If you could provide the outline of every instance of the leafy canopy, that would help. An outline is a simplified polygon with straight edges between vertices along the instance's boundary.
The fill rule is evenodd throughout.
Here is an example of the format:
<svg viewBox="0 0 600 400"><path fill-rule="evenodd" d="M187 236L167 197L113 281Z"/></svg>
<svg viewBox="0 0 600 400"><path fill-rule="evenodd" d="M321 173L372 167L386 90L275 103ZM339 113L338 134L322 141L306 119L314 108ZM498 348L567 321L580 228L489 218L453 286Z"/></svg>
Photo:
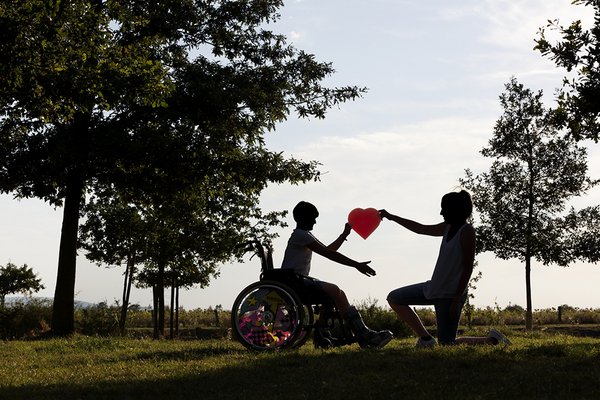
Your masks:
<svg viewBox="0 0 600 400"><path fill-rule="evenodd" d="M286 38L266 29L278 16L277 11L284 3L279 0L167 0L163 1L71 0L11 0L0 3L0 154L0 191L23 197L35 197L64 208L64 214L54 306L53 331L63 334L71 332L79 219L82 214L97 212L92 208L85 208L86 196L94 196L106 205L114 198L147 210L147 217L162 209L169 209L186 196L195 196L199 203L194 219L214 222L210 225L218 231L226 220L242 219L244 234L255 220L273 222L258 206L259 193L270 183L299 183L318 178L317 163L288 158L265 148L264 135L293 113L303 117L323 118L330 106L359 97L364 90L356 87L326 88L321 82L334 72L332 66L286 43Z"/></svg>
<svg viewBox="0 0 600 400"><path fill-rule="evenodd" d="M593 26L589 29L584 29L581 19L566 25L562 25L559 20L549 20L547 26L540 28L535 47L541 54L555 62L557 66L565 69L570 74L563 79L563 87L558 92L558 108L553 116L554 122L561 126L566 125L573 136L576 140L591 139L598 143L600 128L600 2L596 0L573 0L572 4L593 7ZM554 42L548 39L547 34L548 29L553 32L557 32L562 39Z"/></svg>

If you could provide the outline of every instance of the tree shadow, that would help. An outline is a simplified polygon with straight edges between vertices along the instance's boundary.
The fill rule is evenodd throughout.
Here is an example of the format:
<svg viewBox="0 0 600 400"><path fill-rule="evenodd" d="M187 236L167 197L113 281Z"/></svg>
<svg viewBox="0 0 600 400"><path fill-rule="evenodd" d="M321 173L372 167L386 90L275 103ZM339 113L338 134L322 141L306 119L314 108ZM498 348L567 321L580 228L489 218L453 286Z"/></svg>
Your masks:
<svg viewBox="0 0 600 400"><path fill-rule="evenodd" d="M157 379L137 378L134 373L125 382L100 376L97 381L81 384L66 381L55 385L27 385L17 388L4 386L0 394L0 399L80 399L85 400L108 399L230 399L243 400L284 398L289 399L330 398L356 399L429 398L443 399L486 398L496 399L515 398L550 398L554 399L593 398L600 396L595 380L600 372L600 346L581 345L565 346L558 343L513 349L494 347L484 351L479 351L471 347L427 349L415 349L411 347L388 348L380 350L363 350L359 349L312 352L286 351L267 354L253 353L244 349L216 348L173 351L150 351L126 361L157 361L156 366L175 362L182 367L177 373L166 373ZM232 361L215 365L211 363L214 358L232 357Z"/></svg>

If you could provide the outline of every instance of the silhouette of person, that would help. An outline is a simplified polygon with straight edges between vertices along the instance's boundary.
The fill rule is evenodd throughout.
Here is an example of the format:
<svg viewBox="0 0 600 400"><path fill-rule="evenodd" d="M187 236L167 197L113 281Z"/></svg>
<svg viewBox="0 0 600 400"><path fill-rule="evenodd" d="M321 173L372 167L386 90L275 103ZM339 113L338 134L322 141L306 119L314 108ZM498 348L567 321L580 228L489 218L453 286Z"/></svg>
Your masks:
<svg viewBox="0 0 600 400"><path fill-rule="evenodd" d="M417 234L442 237L442 242L433 274L430 280L396 289L389 293L387 300L400 319L406 322L418 336L416 347L426 347L435 346L438 342L443 345L458 344L510 344L510 340L493 328L486 337L469 337L457 338L457 332L461 311L467 297L468 283L473 270L476 238L475 229L467 221L472 212L473 206L470 194L462 189L460 192L450 192L443 196L441 202L441 214L444 221L434 225L426 225L394 215L384 209L380 210L380 218L390 220ZM438 334L437 342L430 334L423 325L419 317L410 305L433 305L435 309Z"/></svg>
<svg viewBox="0 0 600 400"><path fill-rule="evenodd" d="M370 261L359 262L349 258L337 251L346 239L352 227L346 223L342 234L333 242L327 246L320 242L311 232L319 215L317 208L311 203L300 201L293 210L293 217L297 225L289 238L282 263L282 269L290 269L303 277L306 286L311 286L327 294L333 301L340 314L356 336L361 347L375 347L379 348L385 346L393 337L391 331L383 331L377 332L370 329L366 326L359 312L355 307L350 305L344 291L335 284L318 280L309 276L313 252L337 263L352 267L367 276L374 276L375 272L369 265ZM317 347L331 347L334 339L325 327L319 327L315 332L314 340Z"/></svg>

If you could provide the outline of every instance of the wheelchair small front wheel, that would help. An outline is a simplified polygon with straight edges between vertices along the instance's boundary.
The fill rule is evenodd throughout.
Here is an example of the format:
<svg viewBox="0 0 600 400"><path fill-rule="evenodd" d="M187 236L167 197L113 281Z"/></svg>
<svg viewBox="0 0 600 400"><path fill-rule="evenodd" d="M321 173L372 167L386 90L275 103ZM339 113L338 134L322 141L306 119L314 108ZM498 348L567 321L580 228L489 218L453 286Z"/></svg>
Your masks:
<svg viewBox="0 0 600 400"><path fill-rule="evenodd" d="M246 347L255 350L269 350L293 347L296 341L304 339L307 333L305 327L307 317L305 308L295 293L287 286L281 283L273 281L260 281L247 286L237 297L232 308L232 331L235 338Z"/></svg>

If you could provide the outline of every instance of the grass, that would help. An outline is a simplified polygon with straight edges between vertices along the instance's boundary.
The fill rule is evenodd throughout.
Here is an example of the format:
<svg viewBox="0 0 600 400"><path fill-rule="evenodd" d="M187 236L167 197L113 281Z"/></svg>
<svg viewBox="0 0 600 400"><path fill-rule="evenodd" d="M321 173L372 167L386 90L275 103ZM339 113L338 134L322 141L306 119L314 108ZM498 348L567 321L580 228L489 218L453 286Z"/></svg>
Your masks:
<svg viewBox="0 0 600 400"><path fill-rule="evenodd" d="M254 353L229 340L160 341L127 339L80 337L39 341L14 341L0 343L0 399L267 399L422 399L600 399L600 339L553 332L535 332L509 331L513 345L506 348L495 346L466 347L462 346L428 349L414 349L414 339L395 339L382 350L363 350L356 345L325 351L314 349L310 343L297 350L271 353Z"/></svg>

